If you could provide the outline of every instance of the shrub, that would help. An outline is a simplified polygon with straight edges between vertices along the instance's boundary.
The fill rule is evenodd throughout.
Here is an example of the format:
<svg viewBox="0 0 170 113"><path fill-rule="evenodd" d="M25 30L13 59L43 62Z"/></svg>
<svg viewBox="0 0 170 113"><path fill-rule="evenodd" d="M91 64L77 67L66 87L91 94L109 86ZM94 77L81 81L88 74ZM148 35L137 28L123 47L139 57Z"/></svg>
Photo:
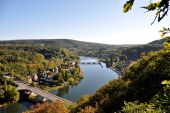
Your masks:
<svg viewBox="0 0 170 113"><path fill-rule="evenodd" d="M5 99L10 102L17 101L19 100L19 93L16 88L16 87L9 85L8 85L6 90L5 91Z"/></svg>

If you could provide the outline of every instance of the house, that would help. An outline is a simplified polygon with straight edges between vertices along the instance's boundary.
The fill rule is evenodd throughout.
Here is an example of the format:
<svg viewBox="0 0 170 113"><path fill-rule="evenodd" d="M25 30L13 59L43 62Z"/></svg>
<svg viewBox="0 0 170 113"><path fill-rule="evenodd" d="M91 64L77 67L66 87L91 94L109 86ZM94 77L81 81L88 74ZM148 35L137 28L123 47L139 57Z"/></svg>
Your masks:
<svg viewBox="0 0 170 113"><path fill-rule="evenodd" d="M38 77L37 74L33 74L32 79L34 81L38 81Z"/></svg>
<svg viewBox="0 0 170 113"><path fill-rule="evenodd" d="M41 78L39 82L40 84L44 84L54 81L50 78Z"/></svg>
<svg viewBox="0 0 170 113"><path fill-rule="evenodd" d="M75 66L76 63L73 61L72 64L72 66Z"/></svg>
<svg viewBox="0 0 170 113"><path fill-rule="evenodd" d="M43 74L44 79L45 78L49 77L51 72L49 71L44 71Z"/></svg>
<svg viewBox="0 0 170 113"><path fill-rule="evenodd" d="M27 76L26 78L28 83L31 84L32 82L32 77L31 76Z"/></svg>

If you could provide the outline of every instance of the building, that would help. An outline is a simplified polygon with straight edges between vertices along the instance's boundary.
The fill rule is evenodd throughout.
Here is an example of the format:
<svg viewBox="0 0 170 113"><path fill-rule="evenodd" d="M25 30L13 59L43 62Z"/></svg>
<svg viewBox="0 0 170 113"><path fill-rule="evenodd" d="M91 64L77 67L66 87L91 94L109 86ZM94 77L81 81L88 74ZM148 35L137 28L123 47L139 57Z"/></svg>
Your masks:
<svg viewBox="0 0 170 113"><path fill-rule="evenodd" d="M32 79L34 81L38 81L38 77L37 74L33 74Z"/></svg>
<svg viewBox="0 0 170 113"><path fill-rule="evenodd" d="M32 77L31 76L27 76L26 78L28 83L31 84L32 82Z"/></svg>

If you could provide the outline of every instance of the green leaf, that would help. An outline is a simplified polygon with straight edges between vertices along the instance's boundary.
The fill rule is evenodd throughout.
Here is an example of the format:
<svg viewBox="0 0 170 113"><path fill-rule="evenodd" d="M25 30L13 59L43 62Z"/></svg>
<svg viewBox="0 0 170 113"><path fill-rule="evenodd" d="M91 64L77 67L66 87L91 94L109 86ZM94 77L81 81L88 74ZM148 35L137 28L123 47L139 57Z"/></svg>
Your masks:
<svg viewBox="0 0 170 113"><path fill-rule="evenodd" d="M144 8L150 11L153 11L159 6L160 2L155 2L157 3L151 3L147 6Z"/></svg>
<svg viewBox="0 0 170 113"><path fill-rule="evenodd" d="M163 30L169 30L167 28L163 27Z"/></svg>
<svg viewBox="0 0 170 113"><path fill-rule="evenodd" d="M161 37L164 37L165 35L165 33L163 33L162 32Z"/></svg>
<svg viewBox="0 0 170 113"><path fill-rule="evenodd" d="M123 11L125 13L129 11L129 9L130 11L133 5L134 1L135 0L130 0L128 1L124 4Z"/></svg>

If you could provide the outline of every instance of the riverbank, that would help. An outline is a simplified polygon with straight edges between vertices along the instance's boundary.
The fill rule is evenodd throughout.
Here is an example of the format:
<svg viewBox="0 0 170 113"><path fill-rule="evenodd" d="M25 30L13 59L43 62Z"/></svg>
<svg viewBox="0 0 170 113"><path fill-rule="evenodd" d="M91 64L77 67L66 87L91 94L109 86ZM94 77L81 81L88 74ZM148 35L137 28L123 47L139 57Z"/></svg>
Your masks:
<svg viewBox="0 0 170 113"><path fill-rule="evenodd" d="M44 90L48 92L50 92L56 90L57 90L66 86L69 85L69 82L66 82L62 84L57 86L49 87L45 87L41 90Z"/></svg>
<svg viewBox="0 0 170 113"><path fill-rule="evenodd" d="M20 94L19 100L14 102L4 103L0 105L0 109L1 107L2 109L13 104L25 102L30 102L28 103L36 104L37 102L31 99L30 99L28 94L24 93L24 91L21 91L19 92Z"/></svg>
<svg viewBox="0 0 170 113"><path fill-rule="evenodd" d="M65 87L69 85L74 85L79 83L84 77L84 73L81 71L80 70L79 77L75 80L74 78L70 79L66 82L59 84L61 85L51 86L43 86L45 85L39 86L35 86L37 87L48 92L55 91L53 90L58 90Z"/></svg>
<svg viewBox="0 0 170 113"><path fill-rule="evenodd" d="M120 77L121 73L120 71L115 69L116 68L110 67L111 70L115 72L116 72Z"/></svg>

